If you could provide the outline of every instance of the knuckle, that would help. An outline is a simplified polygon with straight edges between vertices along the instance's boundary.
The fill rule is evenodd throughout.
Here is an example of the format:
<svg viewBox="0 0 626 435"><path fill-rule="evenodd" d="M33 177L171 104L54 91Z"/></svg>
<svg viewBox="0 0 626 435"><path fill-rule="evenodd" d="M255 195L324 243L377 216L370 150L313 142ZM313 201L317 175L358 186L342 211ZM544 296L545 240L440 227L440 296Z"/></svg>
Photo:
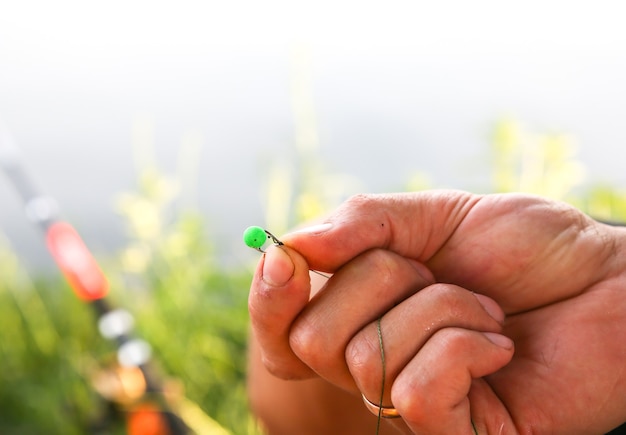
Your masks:
<svg viewBox="0 0 626 435"><path fill-rule="evenodd" d="M361 193L352 196L347 199L337 211L338 216L348 219L356 219L359 221L363 221L365 217L367 221L371 218L375 221L380 217L384 215L380 205L381 201L381 194L365 194Z"/></svg>
<svg viewBox="0 0 626 435"><path fill-rule="evenodd" d="M313 367L319 364L324 353L323 345L320 334L317 327L312 322L299 319L292 326L289 336L289 344L294 353L304 362L308 365Z"/></svg>
<svg viewBox="0 0 626 435"><path fill-rule="evenodd" d="M378 339L369 334L364 333L360 333L351 340L346 347L345 356L346 362L350 371L354 378L361 380L363 382L367 382L368 376L377 371L372 369L374 365L380 365L380 352Z"/></svg>
<svg viewBox="0 0 626 435"><path fill-rule="evenodd" d="M358 261L358 267L362 270L367 270L369 279L374 279L376 283L376 289L380 292L387 292L391 288L395 289L399 286L405 287L409 286L407 279L413 279L414 276L407 277L406 268L406 262L396 254L387 250L378 248L374 248L367 251L360 255Z"/></svg>
<svg viewBox="0 0 626 435"><path fill-rule="evenodd" d="M398 265L393 256L389 252L382 249L372 249L363 254L363 261L366 262L366 267L373 272L374 275L383 283L391 281L396 275Z"/></svg>
<svg viewBox="0 0 626 435"><path fill-rule="evenodd" d="M442 303L453 303L459 299L460 289L453 285L442 283L437 283L432 285L428 288L430 292L433 292L432 297L436 298Z"/></svg>
<svg viewBox="0 0 626 435"><path fill-rule="evenodd" d="M391 399L394 406L405 420L412 422L419 422L427 419L429 415L428 402L424 400L425 396L422 389L417 384L409 382L395 382L392 387L391 392Z"/></svg>
<svg viewBox="0 0 626 435"><path fill-rule="evenodd" d="M438 343L439 351L442 355L454 355L465 354L464 349L473 345L472 338L469 331L464 329L450 327L452 328L445 328L438 331L433 338Z"/></svg>
<svg viewBox="0 0 626 435"><path fill-rule="evenodd" d="M427 287L424 291L430 293L427 295L436 301L437 306L442 307L441 312L446 314L449 318L463 318L466 304L464 294L465 290L453 285L438 283Z"/></svg>
<svg viewBox="0 0 626 435"><path fill-rule="evenodd" d="M370 207L371 203L373 202L374 196L371 194L360 193L350 196L344 203L347 208L357 211L364 208L366 209Z"/></svg>

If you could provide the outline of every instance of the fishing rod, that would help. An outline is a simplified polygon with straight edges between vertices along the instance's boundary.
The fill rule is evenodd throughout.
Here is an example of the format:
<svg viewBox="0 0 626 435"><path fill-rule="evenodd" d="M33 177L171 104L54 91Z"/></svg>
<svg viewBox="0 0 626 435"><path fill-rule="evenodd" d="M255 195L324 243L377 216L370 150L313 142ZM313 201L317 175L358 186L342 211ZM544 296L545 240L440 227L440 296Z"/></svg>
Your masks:
<svg viewBox="0 0 626 435"><path fill-rule="evenodd" d="M125 309L113 307L107 299L109 287L107 278L79 234L71 224L61 218L58 204L53 197L44 194L40 191L27 171L22 159L20 151L4 126L0 124L0 166L24 203L25 215L42 230L48 250L77 297L92 307L95 311L100 333L103 337L116 343L118 362L122 368L139 369L145 384L143 396L150 402L157 402L158 413L163 423L157 426L163 429L155 433L154 428L143 428L141 424L132 426L130 435L186 435L191 432L187 425L170 409L163 396L163 387L150 368L151 348L146 341L135 336L132 331L134 322L132 314Z"/></svg>

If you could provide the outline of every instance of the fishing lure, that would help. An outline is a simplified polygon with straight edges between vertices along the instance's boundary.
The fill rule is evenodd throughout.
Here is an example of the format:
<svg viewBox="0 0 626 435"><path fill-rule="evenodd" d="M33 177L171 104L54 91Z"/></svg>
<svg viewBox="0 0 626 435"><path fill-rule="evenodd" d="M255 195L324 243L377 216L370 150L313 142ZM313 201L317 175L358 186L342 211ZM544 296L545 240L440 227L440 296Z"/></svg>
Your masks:
<svg viewBox="0 0 626 435"><path fill-rule="evenodd" d="M276 246L280 246L284 245L279 239L270 232L258 226L250 226L244 231L243 236L244 243L249 247L265 254L268 241L269 241ZM315 273L329 280L330 276L316 270L311 270L311 272Z"/></svg>
<svg viewBox="0 0 626 435"><path fill-rule="evenodd" d="M263 253L265 252L264 246L267 244L268 238L276 246L283 245L283 243L279 240L271 233L258 226L250 226L244 231L243 236L244 243L249 247Z"/></svg>

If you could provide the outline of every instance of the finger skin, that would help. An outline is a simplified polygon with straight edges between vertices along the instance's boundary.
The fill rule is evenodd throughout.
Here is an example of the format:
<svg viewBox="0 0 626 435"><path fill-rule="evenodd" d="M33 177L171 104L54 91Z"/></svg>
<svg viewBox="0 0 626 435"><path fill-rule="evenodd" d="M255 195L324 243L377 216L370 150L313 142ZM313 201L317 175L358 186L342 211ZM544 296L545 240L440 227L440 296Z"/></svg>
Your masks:
<svg viewBox="0 0 626 435"><path fill-rule="evenodd" d="M619 280L611 280L598 284L597 288L564 302L507 318L505 333L515 341L515 358L507 366L487 378L490 386L506 406L520 433L595 434L606 433L626 420L626 374L624 368L624 357L626 350L626 302L624 295L626 276Z"/></svg>
<svg viewBox="0 0 626 435"><path fill-rule="evenodd" d="M285 235L282 239L284 243L295 247L313 267L322 270L333 271L359 254L373 248L381 248L393 251L403 256L423 262L431 258L450 237L474 205L480 200L481 196L459 191L432 191L427 194L414 193L354 195L325 220L332 226L324 228L324 232L317 232L315 227L311 231L307 228Z"/></svg>
<svg viewBox="0 0 626 435"><path fill-rule="evenodd" d="M270 246L259 262L254 275L249 295L248 304L252 333L260 346L262 360L268 371L283 379L300 379L314 376L312 370L301 361L292 351L289 344L289 331L294 320L309 301L311 289L308 265L302 256L292 249L284 246Z"/></svg>
<svg viewBox="0 0 626 435"><path fill-rule="evenodd" d="M248 397L251 410L263 427L263 433L269 435L312 435L329 434L354 435L373 434L373 430L377 425L377 418L364 407L361 397L347 392L319 378L296 381L286 381L278 378L269 373L261 362L257 343L252 338L249 349L249 364L247 372L248 384ZM400 435L392 426L392 421L381 421L380 435Z"/></svg>
<svg viewBox="0 0 626 435"><path fill-rule="evenodd" d="M405 423L417 434L473 434L471 422L470 403L468 396L474 380L495 372L507 364L513 356L513 341L503 335L492 333L483 333L460 328L446 328L437 332L397 377L392 387L392 402L402 416ZM499 412L493 408L490 412Z"/></svg>
<svg viewBox="0 0 626 435"><path fill-rule="evenodd" d="M626 420L626 373L623 362L626 351L626 272L626 232L601 225L568 206L525 195L473 195L467 193L446 191L398 195L356 196L328 218L326 231L295 232L281 238L286 245L299 251L311 268L336 271L356 256L374 248L387 249L407 258L424 262L432 271L436 281L454 284L495 299L507 314L504 333L515 341L515 354L511 363L484 378L471 380L466 395L471 403L470 412L480 433L526 433L587 434L604 433ZM426 392L426 386L418 384L419 390L392 393L393 403L402 408L418 433L438 433L421 430L423 415L411 415L410 401L417 391ZM289 354L287 369L293 369L290 351L286 345L269 355ZM441 414L446 408L426 401L425 408ZM454 378L465 382L473 376L468 364L463 376ZM454 359L438 353L436 360L447 364ZM445 381L449 373L441 372L438 380ZM452 419L461 418L451 414L456 408L447 408ZM423 373L417 371L416 380L424 379ZM423 365L438 370L438 365Z"/></svg>
<svg viewBox="0 0 626 435"><path fill-rule="evenodd" d="M373 248L387 249L425 264L433 273L437 281L453 283L496 299L508 315L567 299L610 273L617 273L623 269L611 240L613 230L595 222L567 204L550 201L536 196L516 194L478 195L465 192L444 190L398 194L358 195L348 200L326 219L327 227L322 231L305 229L283 236L283 242L299 251L312 267L332 272L360 253Z"/></svg>
<svg viewBox="0 0 626 435"><path fill-rule="evenodd" d="M319 375L331 382L345 389L356 392L356 388L345 361L346 346L355 334L383 313L406 298L433 282L432 277L423 267L394 253L378 249L374 249L361 254L335 273L325 286L309 303L302 311L292 326L290 334L290 345L296 355Z"/></svg>
<svg viewBox="0 0 626 435"><path fill-rule="evenodd" d="M504 319L504 314L494 301L456 286L447 284L434 284L420 291L386 313L380 320L380 330L385 356L385 382L386 388L383 405L389 405L391 385L402 370L415 356L429 339L441 329L454 327L486 332L501 332ZM377 322L373 322L353 337L346 349L346 361L359 390L374 403L380 402L381 387L382 359Z"/></svg>

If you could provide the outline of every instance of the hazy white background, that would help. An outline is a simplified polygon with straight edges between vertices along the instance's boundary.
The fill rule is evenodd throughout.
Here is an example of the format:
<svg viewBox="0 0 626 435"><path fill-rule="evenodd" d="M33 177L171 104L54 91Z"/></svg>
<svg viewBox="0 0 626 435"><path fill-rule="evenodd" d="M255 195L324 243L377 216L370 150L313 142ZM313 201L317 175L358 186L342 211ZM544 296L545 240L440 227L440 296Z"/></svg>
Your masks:
<svg viewBox="0 0 626 435"><path fill-rule="evenodd" d="M414 171L429 172L437 186L464 188L481 187L480 170L488 167L485 157L491 127L500 116L514 116L536 131L564 131L575 136L590 179L626 185L626 8L621 1L400 1L373 2L118 1L98 2L59 0L53 2L0 0L0 115L22 149L30 168L43 188L59 200L65 216L77 226L91 247L99 251L114 250L125 236L112 206L116 193L133 188L136 174L132 146L133 128L143 121L153 124L157 163L166 172L175 172L181 139L192 136L202 144L198 165L197 199L225 256L241 256L241 231L248 225L261 223L263 206L259 194L265 160L289 153L295 139L290 91L291 60L296 46L310 53L312 87L320 141L320 155L332 170L359 177L364 191L398 190ZM21 205L4 179L0 176L0 226L29 264L37 264L42 248L37 234L22 217Z"/></svg>

